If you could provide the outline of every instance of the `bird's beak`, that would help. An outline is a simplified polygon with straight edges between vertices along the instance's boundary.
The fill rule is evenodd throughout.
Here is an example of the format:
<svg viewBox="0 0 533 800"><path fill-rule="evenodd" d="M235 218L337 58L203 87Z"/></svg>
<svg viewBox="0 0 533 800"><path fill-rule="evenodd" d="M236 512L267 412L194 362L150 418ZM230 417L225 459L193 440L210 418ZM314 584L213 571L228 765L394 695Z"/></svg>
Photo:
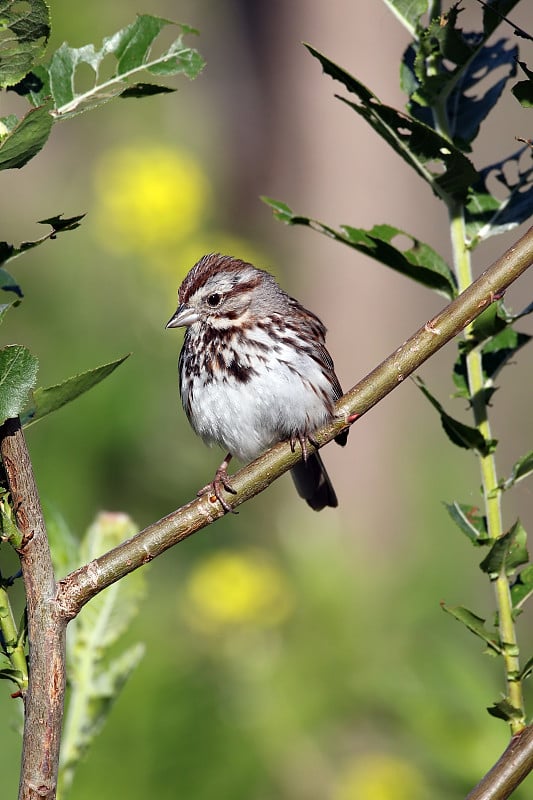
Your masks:
<svg viewBox="0 0 533 800"><path fill-rule="evenodd" d="M174 328L184 326L188 326L198 321L198 315L196 310L187 304L180 304L175 313L168 322L165 327L167 328Z"/></svg>

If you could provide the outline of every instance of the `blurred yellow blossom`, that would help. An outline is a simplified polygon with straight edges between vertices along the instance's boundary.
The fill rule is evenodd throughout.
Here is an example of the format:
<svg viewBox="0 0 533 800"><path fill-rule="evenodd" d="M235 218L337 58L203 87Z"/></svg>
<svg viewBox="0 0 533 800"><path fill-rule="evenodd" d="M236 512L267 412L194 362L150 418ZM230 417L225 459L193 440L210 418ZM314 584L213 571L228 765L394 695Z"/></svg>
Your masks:
<svg viewBox="0 0 533 800"><path fill-rule="evenodd" d="M190 626L206 633L214 633L227 628L245 626L272 627L284 622L292 609L292 598L290 588L283 573L267 554L257 549L242 551L222 551L207 557L194 568L185 587L184 612Z"/></svg>
<svg viewBox="0 0 533 800"><path fill-rule="evenodd" d="M337 788L333 795L333 800L361 800L365 797L369 800L426 800L430 795L429 789L420 770L405 760L396 756L380 753L364 755L348 766L344 774L340 778Z"/></svg>
<svg viewBox="0 0 533 800"><path fill-rule="evenodd" d="M134 251L144 254L172 249L198 229L204 220L210 197L210 187L207 177L196 159L189 153L162 145L140 144L114 148L103 154L96 168L95 179L97 230L103 244L108 250L123 254Z"/></svg>

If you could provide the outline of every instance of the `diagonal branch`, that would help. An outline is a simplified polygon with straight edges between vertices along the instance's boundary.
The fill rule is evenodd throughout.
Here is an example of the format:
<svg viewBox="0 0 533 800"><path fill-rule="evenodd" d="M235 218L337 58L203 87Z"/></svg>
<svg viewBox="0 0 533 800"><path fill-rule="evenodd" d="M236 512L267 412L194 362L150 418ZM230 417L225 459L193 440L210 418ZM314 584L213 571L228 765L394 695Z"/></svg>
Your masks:
<svg viewBox="0 0 533 800"><path fill-rule="evenodd" d="M533 227L458 297L421 328L383 362L339 400L336 407L338 418L312 435L320 446L332 440L351 421L367 412L457 334L495 300L501 297L509 285L521 275L533 262ZM72 619L83 605L104 588L222 516L224 512L215 497L208 494L193 501L146 528L134 537L65 577L59 584L57 599L65 616ZM230 478L236 494L227 496L228 503L235 507L261 492L282 474L290 469L301 457L301 452L292 452L288 443L284 442L277 445Z"/></svg>
<svg viewBox="0 0 533 800"><path fill-rule="evenodd" d="M533 769L533 726L528 726L512 737L508 746L498 761L479 783L468 795L466 800L506 800Z"/></svg>

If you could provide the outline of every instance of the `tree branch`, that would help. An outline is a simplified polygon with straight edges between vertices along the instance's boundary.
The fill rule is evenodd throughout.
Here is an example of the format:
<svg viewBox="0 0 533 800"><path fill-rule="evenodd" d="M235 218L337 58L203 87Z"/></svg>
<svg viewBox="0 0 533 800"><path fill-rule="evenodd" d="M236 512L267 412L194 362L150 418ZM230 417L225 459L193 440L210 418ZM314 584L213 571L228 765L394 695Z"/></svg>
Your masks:
<svg viewBox="0 0 533 800"><path fill-rule="evenodd" d="M501 757L475 788L468 794L466 800L506 800L533 769L533 726L528 726L512 737L511 741Z"/></svg>
<svg viewBox="0 0 533 800"><path fill-rule="evenodd" d="M56 585L41 507L30 459L20 421L16 418L7 420L0 428L0 452L6 473L17 525L23 537L19 552L27 602L29 650L29 687L23 700L25 707L22 764L18 800L51 800L55 797L65 685L65 639L66 621L60 613L55 599Z"/></svg>
<svg viewBox="0 0 533 800"><path fill-rule="evenodd" d="M429 321L374 370L341 398L336 407L338 418L312 435L320 446L332 440L355 416L360 417L382 399L493 302L533 263L533 227L457 298L433 319ZM222 516L224 512L214 496L207 494L193 501L146 528L134 537L65 577L59 582L58 601L64 614L69 618L74 617L84 604L104 588ZM282 474L290 469L301 457L301 451L292 452L288 443L280 443L232 476L231 481L237 494L227 496L228 503L234 508L261 492Z"/></svg>

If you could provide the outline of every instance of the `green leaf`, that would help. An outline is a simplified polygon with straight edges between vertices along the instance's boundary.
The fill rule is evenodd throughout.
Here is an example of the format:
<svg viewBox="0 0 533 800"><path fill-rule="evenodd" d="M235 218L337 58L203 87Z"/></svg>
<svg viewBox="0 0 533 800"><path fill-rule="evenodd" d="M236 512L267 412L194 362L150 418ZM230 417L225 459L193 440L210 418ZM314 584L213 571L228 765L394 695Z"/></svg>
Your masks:
<svg viewBox="0 0 533 800"><path fill-rule="evenodd" d="M483 371L487 380L493 381L496 376L499 372L522 347L530 341L532 337L530 335L516 331L509 325L499 333L490 338L483 346L481 350Z"/></svg>
<svg viewBox="0 0 533 800"><path fill-rule="evenodd" d="M272 208L277 219L287 224L306 226L339 242L347 245L452 300L457 294L455 278L447 264L435 250L404 231L389 225L377 225L368 230L342 225L340 232L316 220L294 214L288 205L264 196L260 199ZM401 248L402 239L407 239L407 243ZM399 246L394 242L399 239Z"/></svg>
<svg viewBox="0 0 533 800"><path fill-rule="evenodd" d="M452 504L444 503L446 509L452 519L460 529L474 545L479 546L485 545L490 541L488 537L487 522L485 515L479 514L479 508L454 501Z"/></svg>
<svg viewBox="0 0 533 800"><path fill-rule="evenodd" d="M497 444L495 440L486 440L477 428L468 426L453 418L445 412L442 406L429 391L423 381L419 378L414 378L415 383L438 412L439 413L442 425L449 439L458 446L467 449L474 449L483 456L487 455L494 450Z"/></svg>
<svg viewBox="0 0 533 800"><path fill-rule="evenodd" d="M36 240L23 242L17 247L7 242L0 242L0 264L4 264L31 249L41 244L49 239L55 239L59 233L76 229L85 215L84 214L69 218L63 218L62 215L54 216L49 219L39 221L39 224L51 225L51 230L41 237ZM0 269L0 288L15 292L19 297L23 297L23 293L18 285L11 275L4 270Z"/></svg>
<svg viewBox="0 0 533 800"><path fill-rule="evenodd" d="M144 572L138 569L116 582L95 597L70 624L67 645L68 676L71 693L62 744L61 769L63 787L70 785L75 767L104 723L113 703L125 682L143 655L144 647L139 644L133 645L111 660L108 657L109 650L128 627L145 592ZM138 530L129 517L123 514L101 513L82 540L79 556L82 563L87 563L135 534Z"/></svg>
<svg viewBox="0 0 533 800"><path fill-rule="evenodd" d="M120 98L140 98L163 93L171 93L176 90L172 87L154 84L138 83L124 89L120 94Z"/></svg>
<svg viewBox="0 0 533 800"><path fill-rule="evenodd" d="M48 138L53 123L53 119L50 113L50 103L31 110L24 116L11 132L4 136L0 142L0 169L6 169L21 168L29 161L42 149Z"/></svg>
<svg viewBox="0 0 533 800"><path fill-rule="evenodd" d="M505 491L509 489L521 480L533 473L533 451L530 451L519 459L513 466L510 476L499 484L499 488Z"/></svg>
<svg viewBox="0 0 533 800"><path fill-rule="evenodd" d="M520 709L514 707L508 700L504 699L487 708L488 713L492 716L503 720L507 722L518 719L522 719L523 715Z"/></svg>
<svg viewBox="0 0 533 800"><path fill-rule="evenodd" d="M44 0L28 0L22 3L15 0L0 0L0 29L2 33L0 40L0 87L12 86L22 79L44 52L50 35L50 18L49 9Z"/></svg>
<svg viewBox="0 0 533 800"><path fill-rule="evenodd" d="M69 378L59 384L49 387L36 389L33 393L31 403L21 416L21 423L26 426L30 425L75 399L103 380L128 358L130 353L118 359Z"/></svg>
<svg viewBox="0 0 533 800"><path fill-rule="evenodd" d="M526 601L531 595L533 592L533 565L524 568L519 574L511 587L511 596L513 608L517 610L520 610Z"/></svg>
<svg viewBox="0 0 533 800"><path fill-rule="evenodd" d="M401 23L407 29L411 36L415 35L419 23L420 17L428 11L428 0L384 0L385 3Z"/></svg>
<svg viewBox="0 0 533 800"><path fill-rule="evenodd" d="M512 574L518 567L528 562L529 557L526 545L527 535L525 530L518 519L509 531L496 539L487 556L480 564L480 569L489 575L492 580L496 579L502 572L508 575Z"/></svg>
<svg viewBox="0 0 533 800"><path fill-rule="evenodd" d="M488 644L489 648L499 654L503 653L503 648L497 631L490 631L485 626L485 620L464 607L460 606L451 607L441 602L441 607L444 611L452 616L466 626L469 630Z"/></svg>
<svg viewBox="0 0 533 800"><path fill-rule="evenodd" d="M8 345L0 350L0 425L7 419L18 416L24 406L30 391L36 382L38 367L38 359L32 355L28 349L20 345Z"/></svg>
<svg viewBox="0 0 533 800"><path fill-rule="evenodd" d="M338 95L335 96L348 105L368 122L373 128L431 187L438 196L446 200L451 197L461 201L465 199L470 187L477 179L477 173L473 165L466 156L446 139L429 126L404 113L383 104L368 88L309 45L305 45L310 53L319 60L325 73L342 83L351 94L357 95L358 101L352 102Z"/></svg>
<svg viewBox="0 0 533 800"><path fill-rule="evenodd" d="M526 663L522 669L520 673L520 679L523 680L527 679L533 671L533 657L531 657Z"/></svg>
<svg viewBox="0 0 533 800"><path fill-rule="evenodd" d="M183 44L183 35L197 33L194 29L159 17L143 14L127 27L104 39L99 51L92 44L79 48L71 48L65 43L55 52L49 64L34 70L35 75L42 83L42 89L31 94L33 102L38 103L50 92L53 98L55 119L64 119L78 114L88 109L98 107L114 97L139 97L170 90L164 87L139 82L138 78L144 73L168 76L180 74L192 79L200 73L205 63L197 51ZM152 49L160 33L170 27L178 28L180 34L162 53L154 54ZM81 93L76 92L77 73L80 67L85 70L88 65L95 79L89 89ZM103 78L100 74L102 62L109 63L109 57L115 57L116 68L110 77Z"/></svg>

